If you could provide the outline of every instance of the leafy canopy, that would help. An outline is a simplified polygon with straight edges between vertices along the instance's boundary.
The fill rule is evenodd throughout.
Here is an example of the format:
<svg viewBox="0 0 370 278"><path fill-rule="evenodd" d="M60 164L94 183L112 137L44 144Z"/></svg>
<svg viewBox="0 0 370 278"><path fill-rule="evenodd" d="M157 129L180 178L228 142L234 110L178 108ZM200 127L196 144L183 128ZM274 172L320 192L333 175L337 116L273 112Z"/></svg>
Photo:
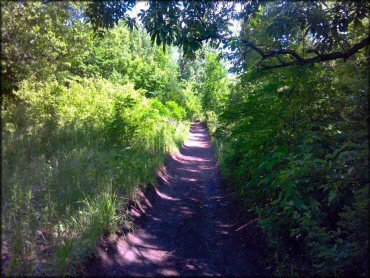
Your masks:
<svg viewBox="0 0 370 278"><path fill-rule="evenodd" d="M221 2L213 1L162 1L154 0L149 2L149 9L141 11L140 18L144 27L151 36L152 43L165 46L172 44L182 47L185 55L192 57L205 41L210 41L213 45L231 49L233 53L233 57L244 62L251 52L257 53L261 59L258 66L266 69L326 61L350 57L370 43L368 28L369 22L368 18L370 10L368 2L363 0L355 2L343 1L334 2L324 1L293 2L287 1L268 2L264 1ZM110 27L121 17L133 27L133 19L128 20L126 13L130 5L123 6L122 2L101 2L98 9L90 9L88 15L95 27ZM233 36L230 27L232 20L242 20L243 29L240 35ZM241 6L240 12L235 10L236 3ZM93 1L90 6L98 5ZM104 21L99 19L104 15Z"/></svg>

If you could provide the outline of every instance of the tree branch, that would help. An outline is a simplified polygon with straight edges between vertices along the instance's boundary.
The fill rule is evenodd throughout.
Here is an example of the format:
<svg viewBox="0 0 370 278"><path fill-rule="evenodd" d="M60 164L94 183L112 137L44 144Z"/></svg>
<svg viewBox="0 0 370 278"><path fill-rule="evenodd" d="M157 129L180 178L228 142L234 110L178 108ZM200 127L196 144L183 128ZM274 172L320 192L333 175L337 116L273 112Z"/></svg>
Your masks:
<svg viewBox="0 0 370 278"><path fill-rule="evenodd" d="M317 51L310 51L311 53L315 52L316 56L309 58L304 58L300 56L297 52L293 50L287 49L274 50L266 51L247 40L244 39L240 41L252 49L256 51L262 58L258 64L261 68L266 70L279 68L286 67L294 65L301 65L327 61L339 59L343 59L345 60L357 53L361 49L370 44L370 36L369 36L360 42L355 44L350 48L346 51L342 52L334 52L326 54L321 54ZM270 66L270 65L263 64L263 61L273 57L277 57L280 63L279 64ZM284 62L279 58L283 55L290 55L294 60L290 62Z"/></svg>

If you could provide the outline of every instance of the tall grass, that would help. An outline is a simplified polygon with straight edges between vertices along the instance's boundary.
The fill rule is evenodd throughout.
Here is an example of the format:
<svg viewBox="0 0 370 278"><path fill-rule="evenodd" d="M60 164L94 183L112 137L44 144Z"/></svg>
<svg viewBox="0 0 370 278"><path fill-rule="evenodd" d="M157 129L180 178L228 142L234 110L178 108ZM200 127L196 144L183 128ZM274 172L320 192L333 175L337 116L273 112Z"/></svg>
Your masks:
<svg viewBox="0 0 370 278"><path fill-rule="evenodd" d="M3 123L2 196L2 241L9 249L10 264L5 264L3 271L8 274L39 275L59 275L72 274L79 269L83 258L92 253L99 239L105 234L112 233L121 225L128 221L124 208L139 186L156 183L155 172L163 164L164 158L178 146L186 138L188 123L183 119L184 111L179 106L162 104L166 109L165 113L157 108L156 100L145 98L145 91L135 90L132 84L123 85L115 84L103 79L82 79L76 78L64 82L37 82L25 81L16 95L18 100L4 100L2 112Z"/></svg>

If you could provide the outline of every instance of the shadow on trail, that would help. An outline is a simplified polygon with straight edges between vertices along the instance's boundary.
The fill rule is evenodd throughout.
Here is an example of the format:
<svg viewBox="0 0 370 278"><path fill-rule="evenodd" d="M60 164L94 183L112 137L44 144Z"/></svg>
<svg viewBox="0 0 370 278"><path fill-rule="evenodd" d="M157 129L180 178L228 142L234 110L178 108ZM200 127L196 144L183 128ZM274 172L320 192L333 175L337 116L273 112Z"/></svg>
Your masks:
<svg viewBox="0 0 370 278"><path fill-rule="evenodd" d="M91 268L90 273L94 275L128 275L133 276L184 275L188 276L201 275L257 275L250 262L252 254L244 245L243 241L235 230L235 226L228 222L230 213L230 202L220 188L220 175L215 160L209 134L203 123L194 123L191 127L189 138L183 145L180 151L172 156L158 173L159 186L146 195L142 194L143 201L131 208L130 213L135 225L135 231L127 234L125 238L116 236L102 243L99 252L99 262Z"/></svg>

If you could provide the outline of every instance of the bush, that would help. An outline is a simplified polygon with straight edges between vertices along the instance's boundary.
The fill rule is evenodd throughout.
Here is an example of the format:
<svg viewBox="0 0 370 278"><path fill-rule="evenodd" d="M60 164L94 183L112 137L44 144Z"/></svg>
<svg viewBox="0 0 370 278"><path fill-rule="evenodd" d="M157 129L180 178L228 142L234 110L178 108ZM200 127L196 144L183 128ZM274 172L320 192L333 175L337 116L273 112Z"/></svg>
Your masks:
<svg viewBox="0 0 370 278"><path fill-rule="evenodd" d="M174 150L185 138L188 126L178 121L184 117L183 110L174 104L170 104L172 111L155 99L146 99L144 90L135 90L133 84L120 85L101 78L80 78L74 77L62 83L57 81L47 82L24 81L19 91L16 92L17 102L6 100L2 113L3 119L3 160L2 167L3 215L3 230L6 242L12 245L11 251L13 262L8 270L11 273L25 274L26 257L35 265L45 258L48 264L56 263L59 267L60 274L73 273L81 257L90 253L101 236L116 230L118 224L125 220L124 212L120 211L139 186L156 183L156 170L163 164L164 158ZM40 232L44 235L43 245L52 245L54 252L52 257L40 253L40 245L35 243Z"/></svg>
<svg viewBox="0 0 370 278"><path fill-rule="evenodd" d="M174 118L181 121L182 120L186 118L186 111L177 104L177 103L173 101L170 101L166 102L166 105L169 109L170 110L173 117Z"/></svg>
<svg viewBox="0 0 370 278"><path fill-rule="evenodd" d="M273 251L277 274L284 275L368 275L368 217L366 213L368 209L368 160L366 120L367 103L364 91L366 79L366 70L358 61L353 60L343 64L287 69L257 77L252 74L243 78L230 95L216 131L217 147L223 173L232 180L240 197L245 203L251 217L258 217L260 226L266 235L270 247ZM349 76L349 72L357 72L342 80L336 77L339 71L344 76Z"/></svg>

